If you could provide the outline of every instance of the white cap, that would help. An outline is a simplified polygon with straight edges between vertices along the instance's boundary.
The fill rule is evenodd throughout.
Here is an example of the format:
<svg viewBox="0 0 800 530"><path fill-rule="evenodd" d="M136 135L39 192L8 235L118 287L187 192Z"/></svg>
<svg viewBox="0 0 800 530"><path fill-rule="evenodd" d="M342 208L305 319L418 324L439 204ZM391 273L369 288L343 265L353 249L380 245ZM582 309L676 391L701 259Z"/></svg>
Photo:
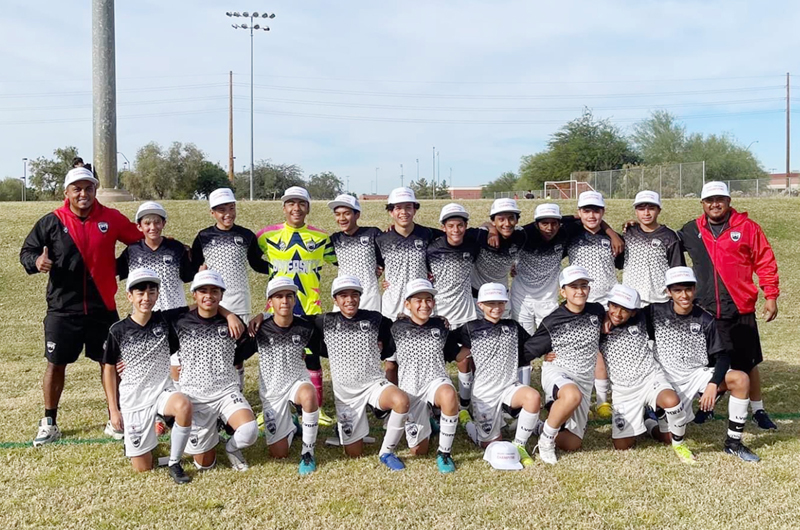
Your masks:
<svg viewBox="0 0 800 530"><path fill-rule="evenodd" d="M139 268L131 271L129 273L126 284L126 291L130 292L132 288L141 283L150 282L160 286L161 281L157 273L151 269L145 268Z"/></svg>
<svg viewBox="0 0 800 530"><path fill-rule="evenodd" d="M521 212L517 204L516 200L509 198L501 198L495 200L492 205L490 211L490 217L500 213L513 213L520 214Z"/></svg>
<svg viewBox="0 0 800 530"><path fill-rule="evenodd" d="M708 182L703 185L701 193L701 200L710 197L717 196L730 197L729 189L726 183L717 181L711 181L713 182Z"/></svg>
<svg viewBox="0 0 800 530"><path fill-rule="evenodd" d="M468 221L469 217L469 213L462 205L455 203L451 203L444 206L441 211L439 219L440 223L444 224L446 220L452 217L461 217Z"/></svg>
<svg viewBox="0 0 800 530"><path fill-rule="evenodd" d="M603 197L601 193L594 191L586 191L579 194L578 204L578 208L580 208L592 206L605 208L605 205Z"/></svg>
<svg viewBox="0 0 800 530"><path fill-rule="evenodd" d="M505 286L499 283L485 283L480 287L478 295L477 302L481 303L488 302L507 302L509 301L507 289Z"/></svg>
<svg viewBox="0 0 800 530"><path fill-rule="evenodd" d="M570 265L562 270L559 276L559 284L561 288L578 280L584 279L589 281L593 281L587 269L578 265Z"/></svg>
<svg viewBox="0 0 800 530"><path fill-rule="evenodd" d="M556 204L549 203L545 203L537 206L534 213L534 221L538 221L542 219L561 219L562 217L560 210L560 207Z"/></svg>
<svg viewBox="0 0 800 530"><path fill-rule="evenodd" d="M140 219L148 215L153 214L161 216L165 221L167 218L167 214L164 208L161 204L152 201L148 201L140 205L136 213L135 220L138 223Z"/></svg>
<svg viewBox="0 0 800 530"><path fill-rule="evenodd" d="M266 299L277 293L283 291L289 291L296 293L298 289L291 278L283 276L277 276L268 282L266 290Z"/></svg>
<svg viewBox="0 0 800 530"><path fill-rule="evenodd" d="M439 292L432 286L431 282L426 279L415 279L406 284L405 295L406 300L416 294L423 293L428 293L434 296Z"/></svg>
<svg viewBox="0 0 800 530"><path fill-rule="evenodd" d="M92 171L84 167L77 167L69 170L65 177L64 188L75 182L84 180L91 181L96 185L100 184L98 180L94 175Z"/></svg>
<svg viewBox="0 0 800 530"><path fill-rule="evenodd" d="M641 308L641 301L638 292L634 289L628 286L621 284L615 284L609 292L608 299L608 303L613 303L629 310L637 310Z"/></svg>
<svg viewBox="0 0 800 530"><path fill-rule="evenodd" d="M673 267L667 270L665 276L665 283L667 287L674 284L689 283L697 283L696 277L692 268L684 266L680 266L676 267Z"/></svg>
<svg viewBox="0 0 800 530"><path fill-rule="evenodd" d="M354 276L339 276L333 280L331 291L332 296L334 296L338 293L345 290L355 290L362 294L363 288L359 279Z"/></svg>
<svg viewBox="0 0 800 530"><path fill-rule="evenodd" d="M213 209L222 204L235 203L236 201L235 196L233 192L230 188L219 188L210 193L209 200L210 208Z"/></svg>
<svg viewBox="0 0 800 530"><path fill-rule="evenodd" d="M399 187L401 188L396 188L391 191L387 200L387 204L394 204L407 203L409 202L414 203L418 202L415 195L415 192L411 189L407 187Z"/></svg>
<svg viewBox="0 0 800 530"><path fill-rule="evenodd" d="M195 292L199 288L205 286L215 286L220 288L224 291L226 288L225 283L221 275L216 271L208 269L209 270L200 271L196 274L190 288L191 292Z"/></svg>
<svg viewBox="0 0 800 530"><path fill-rule="evenodd" d="M334 200L328 202L327 206L332 210L334 210L338 207L346 207L351 209L357 212L361 212L361 209L359 201L351 195L346 194L342 194L337 196Z"/></svg>
<svg viewBox="0 0 800 530"><path fill-rule="evenodd" d="M286 200L295 199L304 200L310 204L311 199L309 193L305 188L298 186L292 186L285 190L284 195L280 198L282 203L288 201Z"/></svg>
<svg viewBox="0 0 800 530"><path fill-rule="evenodd" d="M648 190L644 190L637 193L635 197L633 205L634 207L640 204L652 204L658 206L660 209L662 205L659 194L657 192Z"/></svg>
<svg viewBox="0 0 800 530"><path fill-rule="evenodd" d="M486 447L483 459L489 463L495 470L522 470L523 466L520 461L520 457L518 449L513 443L506 441L496 441L491 443Z"/></svg>

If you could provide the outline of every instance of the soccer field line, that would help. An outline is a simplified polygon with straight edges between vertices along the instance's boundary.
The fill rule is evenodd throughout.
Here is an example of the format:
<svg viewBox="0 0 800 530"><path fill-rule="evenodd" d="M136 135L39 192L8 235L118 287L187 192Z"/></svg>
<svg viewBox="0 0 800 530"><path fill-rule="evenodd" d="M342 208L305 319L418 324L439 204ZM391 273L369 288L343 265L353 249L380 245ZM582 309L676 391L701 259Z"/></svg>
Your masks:
<svg viewBox="0 0 800 530"><path fill-rule="evenodd" d="M48 445L75 445L98 444L120 444L124 442L110 438L68 438L49 443ZM11 449L32 447L32 441L22 442L0 442L0 449ZM800 419L800 413L775 413L770 415L773 419L780 420L793 420ZM612 420L603 420L597 419L588 421L588 425L595 426L610 424ZM720 415L716 415L713 419L708 421L722 421L728 419ZM370 436L384 431L380 428L370 429ZM159 437L159 442L168 442L170 437L167 435ZM263 437L264 433L260 432L258 437Z"/></svg>

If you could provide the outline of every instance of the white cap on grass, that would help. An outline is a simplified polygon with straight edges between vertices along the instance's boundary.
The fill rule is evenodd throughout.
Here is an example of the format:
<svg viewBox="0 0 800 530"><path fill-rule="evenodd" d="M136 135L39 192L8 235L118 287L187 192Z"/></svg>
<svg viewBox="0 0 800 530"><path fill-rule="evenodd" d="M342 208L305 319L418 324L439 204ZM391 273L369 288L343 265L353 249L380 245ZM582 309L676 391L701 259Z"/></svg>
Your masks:
<svg viewBox="0 0 800 530"><path fill-rule="evenodd" d="M560 207L556 204L549 203L545 203L537 206L534 213L534 221L538 221L542 219L562 219L562 215L560 211Z"/></svg>
<svg viewBox="0 0 800 530"><path fill-rule="evenodd" d="M305 188L298 186L292 186L285 190L284 194L281 198L281 202L283 203L291 199L297 199L306 201L310 204L311 199L309 193Z"/></svg>
<svg viewBox="0 0 800 530"><path fill-rule="evenodd" d="M613 303L629 310L637 310L641 308L640 296L636 290L628 286L621 284L615 284L609 292L608 302Z"/></svg>
<svg viewBox="0 0 800 530"><path fill-rule="evenodd" d="M570 265L562 270L559 276L559 284L561 288L578 280L584 280L593 281L587 269L578 265Z"/></svg>
<svg viewBox="0 0 800 530"><path fill-rule="evenodd" d="M521 212L515 199L507 198L501 198L495 200L492 204L490 211L490 217L500 213L513 213L520 214Z"/></svg>
<svg viewBox="0 0 800 530"><path fill-rule="evenodd" d="M98 180L94 175L92 171L84 167L77 167L69 170L65 177L64 188L67 188L71 184L82 180L91 181L96 185L100 184Z"/></svg>
<svg viewBox="0 0 800 530"><path fill-rule="evenodd" d="M387 199L387 204L398 204L411 202L412 203L416 203L418 202L415 195L415 192L411 189L407 187L399 187L401 188L396 188L391 191Z"/></svg>
<svg viewBox="0 0 800 530"><path fill-rule="evenodd" d="M641 204L652 204L658 206L660 209L662 205L659 194L657 192L648 190L644 190L637 193L634 200L633 206L635 207Z"/></svg>
<svg viewBox="0 0 800 530"><path fill-rule="evenodd" d="M206 286L214 286L218 287L224 291L226 288L225 283L221 275L216 271L208 269L210 270L199 271L194 278L190 288L191 292L194 292L201 287Z"/></svg>
<svg viewBox="0 0 800 530"><path fill-rule="evenodd" d="M496 470L522 470L523 466L520 461L520 457L518 449L513 443L505 441L496 441L491 443L486 447L483 458L486 461Z"/></svg>
<svg viewBox="0 0 800 530"><path fill-rule="evenodd" d="M696 284L697 282L696 277L692 268L684 266L679 266L677 267L673 267L667 270L665 276L665 282L666 286L688 283Z"/></svg>
<svg viewBox="0 0 800 530"><path fill-rule="evenodd" d="M469 220L469 214L467 210L461 205L456 203L450 203L443 207L440 213L439 220L441 224L444 224L446 220L452 217L460 217Z"/></svg>
<svg viewBox="0 0 800 530"><path fill-rule="evenodd" d="M589 207L598 207L605 208L605 204L604 199L601 193L594 191L586 191L579 194L578 204L578 208Z"/></svg>
<svg viewBox="0 0 800 530"><path fill-rule="evenodd" d="M431 282L426 279L413 279L406 285L405 294L406 300L416 294L423 293L428 293L435 297L438 291L432 286Z"/></svg>
<svg viewBox="0 0 800 530"><path fill-rule="evenodd" d="M236 202L235 196L233 192L230 188L218 188L209 194L209 200L210 208L213 209L221 205Z"/></svg>
<svg viewBox="0 0 800 530"><path fill-rule="evenodd" d="M478 295L477 302L481 303L488 302L507 302L509 301L507 288L503 285L499 283L486 283L480 287Z"/></svg>
<svg viewBox="0 0 800 530"><path fill-rule="evenodd" d="M165 221L167 218L167 214L163 206L156 202L152 201L148 201L140 205L136 213L135 220L137 223L145 216L153 214L161 216Z"/></svg>
<svg viewBox="0 0 800 530"><path fill-rule="evenodd" d="M155 284L160 286L161 281L157 273L151 269L145 268L139 268L131 271L129 273L126 284L126 291L130 292L132 288L139 284L149 282L155 283Z"/></svg>
<svg viewBox="0 0 800 530"><path fill-rule="evenodd" d="M339 276L333 280L331 291L332 296L334 296L341 291L350 290L355 290L362 294L363 288L359 279L354 276Z"/></svg>
<svg viewBox="0 0 800 530"><path fill-rule="evenodd" d="M333 200L327 203L327 205L331 210L335 210L338 207L346 207L351 209L357 212L361 212L360 202L352 195L344 194L339 195Z"/></svg>
<svg viewBox="0 0 800 530"><path fill-rule="evenodd" d="M266 298L269 298L276 293L283 291L290 291L294 293L298 292L298 287L294 284L293 280L287 277L278 276L269 281L266 290Z"/></svg>
<svg viewBox="0 0 800 530"><path fill-rule="evenodd" d="M703 185L701 193L701 200L704 199L715 196L730 197L729 189L726 183L717 181L711 181L713 182L708 182Z"/></svg>

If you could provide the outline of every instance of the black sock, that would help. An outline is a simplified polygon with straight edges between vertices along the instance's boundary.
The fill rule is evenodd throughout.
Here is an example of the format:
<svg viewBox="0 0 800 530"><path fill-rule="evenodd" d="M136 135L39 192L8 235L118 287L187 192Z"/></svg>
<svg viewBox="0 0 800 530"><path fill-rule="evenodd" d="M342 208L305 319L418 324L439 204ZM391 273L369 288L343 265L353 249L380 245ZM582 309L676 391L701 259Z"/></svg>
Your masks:
<svg viewBox="0 0 800 530"><path fill-rule="evenodd" d="M57 417L57 413L58 409L57 408L55 409L45 409L45 417L48 418L52 418L54 426L56 423Z"/></svg>
<svg viewBox="0 0 800 530"><path fill-rule="evenodd" d="M469 399L464 399L460 397L459 398L460 406L465 409L469 407L471 402L471 400Z"/></svg>

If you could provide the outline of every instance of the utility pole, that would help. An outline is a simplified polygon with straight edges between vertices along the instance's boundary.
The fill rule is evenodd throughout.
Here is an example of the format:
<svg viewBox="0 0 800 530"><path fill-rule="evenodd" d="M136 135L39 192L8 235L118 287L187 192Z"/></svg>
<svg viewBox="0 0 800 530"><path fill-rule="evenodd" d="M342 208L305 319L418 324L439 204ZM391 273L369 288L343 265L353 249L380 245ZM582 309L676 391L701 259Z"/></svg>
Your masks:
<svg viewBox="0 0 800 530"><path fill-rule="evenodd" d="M786 78L786 191L789 195L791 191L790 154L790 144L791 146L790 138L790 75L787 71Z"/></svg>
<svg viewBox="0 0 800 530"><path fill-rule="evenodd" d="M233 135L233 73L231 70L229 73L229 168L228 173L230 183L234 184L234 158Z"/></svg>
<svg viewBox="0 0 800 530"><path fill-rule="evenodd" d="M375 195L377 195L378 187L378 175L379 167L376 167L375 170Z"/></svg>
<svg viewBox="0 0 800 530"><path fill-rule="evenodd" d="M416 162L416 177L417 183L419 180L419 160L417 157Z"/></svg>
<svg viewBox="0 0 800 530"><path fill-rule="evenodd" d="M432 151L432 180L431 184L432 190L432 197L430 198L435 198L436 187L435 183L436 165L436 150L434 145Z"/></svg>
<svg viewBox="0 0 800 530"><path fill-rule="evenodd" d="M23 164L23 176L22 183L23 181L22 198L23 203L26 201L27 175L27 167L28 157L22 158Z"/></svg>
<svg viewBox="0 0 800 530"><path fill-rule="evenodd" d="M404 176L403 165L401 162L400 166L401 172L401 187L405 186L404 185Z"/></svg>
<svg viewBox="0 0 800 530"><path fill-rule="evenodd" d="M351 178L348 176L346 176L347 190L348 195L350 192L349 179Z"/></svg>
<svg viewBox="0 0 800 530"><path fill-rule="evenodd" d="M452 189L453 185L452 176L452 167L450 167L449 170L449 182L448 180L449 185Z"/></svg>
<svg viewBox="0 0 800 530"><path fill-rule="evenodd" d="M436 154L437 166L437 187L440 187L441 181L440 167L439 160L439 153L438 150ZM434 194L434 200L436 197L434 192Z"/></svg>

